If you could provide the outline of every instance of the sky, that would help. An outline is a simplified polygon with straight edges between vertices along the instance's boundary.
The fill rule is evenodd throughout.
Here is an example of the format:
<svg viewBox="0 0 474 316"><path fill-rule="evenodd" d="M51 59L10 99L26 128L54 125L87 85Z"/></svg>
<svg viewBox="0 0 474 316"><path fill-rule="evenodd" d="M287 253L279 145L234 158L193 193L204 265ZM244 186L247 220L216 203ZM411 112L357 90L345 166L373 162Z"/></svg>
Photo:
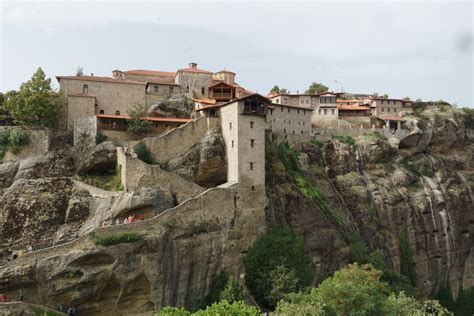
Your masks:
<svg viewBox="0 0 474 316"><path fill-rule="evenodd" d="M236 81L247 89L265 94L276 84L293 92L303 92L311 82L321 82L334 91L387 94L391 97L430 100L442 99L461 106L474 107L473 21L474 1L378 1L330 1L224 1L144 1L76 1L60 2L0 0L0 92L16 89L41 66L57 88L56 75L74 75L79 65L87 75L110 76L112 70L144 69L170 71L187 67L188 62L198 62L198 68L213 71L226 69L237 73Z"/></svg>

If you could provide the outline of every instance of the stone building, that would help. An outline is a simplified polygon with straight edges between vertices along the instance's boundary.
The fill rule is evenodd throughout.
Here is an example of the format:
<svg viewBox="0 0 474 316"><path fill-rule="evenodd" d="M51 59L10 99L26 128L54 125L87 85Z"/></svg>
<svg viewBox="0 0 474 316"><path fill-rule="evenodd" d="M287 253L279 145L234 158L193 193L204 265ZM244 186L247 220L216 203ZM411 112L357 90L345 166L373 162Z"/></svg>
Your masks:
<svg viewBox="0 0 474 316"><path fill-rule="evenodd" d="M411 106L412 102L411 100L395 99L375 97L364 99L363 104L370 106L371 110L371 115L375 117L387 115L390 116L400 116L404 113L401 112L412 112Z"/></svg>
<svg viewBox="0 0 474 316"><path fill-rule="evenodd" d="M268 108L271 102L266 98L258 94L250 95L229 102L219 106L218 110L221 123L222 134L224 138L226 146L226 154L228 162L228 182L233 183L238 183L239 191L244 194L240 194L241 201L238 202L245 207L257 208L259 207L263 209L265 196L265 130L269 127L266 121L266 116L268 112Z"/></svg>
<svg viewBox="0 0 474 316"><path fill-rule="evenodd" d="M289 135L310 136L311 134L311 119L313 111L311 108L301 107L289 105L272 103L267 113L267 121L271 127L272 132L276 133L283 136Z"/></svg>

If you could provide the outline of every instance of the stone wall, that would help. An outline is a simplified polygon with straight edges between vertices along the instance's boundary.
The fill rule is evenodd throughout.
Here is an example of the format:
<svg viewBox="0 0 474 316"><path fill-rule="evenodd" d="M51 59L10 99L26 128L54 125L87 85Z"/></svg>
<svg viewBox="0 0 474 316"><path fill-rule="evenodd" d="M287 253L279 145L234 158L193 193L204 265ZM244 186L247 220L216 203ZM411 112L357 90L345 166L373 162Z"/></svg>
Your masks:
<svg viewBox="0 0 474 316"><path fill-rule="evenodd" d="M181 86L181 92L192 98L204 98L208 97L208 86L212 84L212 73L199 73L191 72L179 71L174 81ZM202 92L202 88L204 88L204 95Z"/></svg>
<svg viewBox="0 0 474 316"><path fill-rule="evenodd" d="M267 113L267 121L271 126L272 132L280 134L301 135L311 135L311 122L312 110L308 109L298 109L290 107L277 104L271 104L275 108Z"/></svg>
<svg viewBox="0 0 474 316"><path fill-rule="evenodd" d="M96 112L95 104L96 98L92 96L68 96L67 99L67 130L73 130L75 121L78 118L95 116Z"/></svg>
<svg viewBox="0 0 474 316"><path fill-rule="evenodd" d="M150 165L137 158L135 155L125 155L123 147L117 147L117 162L121 175L121 180L125 191L137 191L141 188L146 187L158 187L164 191L170 193L174 198L177 204L181 203L186 200L203 192L205 189L194 183L186 180L174 173L161 169L159 165Z"/></svg>
<svg viewBox="0 0 474 316"><path fill-rule="evenodd" d="M166 133L156 137L150 137L143 139L143 140L152 153L155 159L160 163L164 163L177 156L185 152L198 143L207 131L220 125L219 119L213 118L200 117L200 118L189 122ZM132 149L137 142L130 142L129 145Z"/></svg>
<svg viewBox="0 0 474 316"><path fill-rule="evenodd" d="M29 135L29 144L21 147L19 152L14 154L9 150L5 155L2 162L19 160L35 156L40 156L45 155L48 151L50 147L51 135L51 131L47 129L34 128L36 129L24 129ZM7 130L13 132L18 130L22 130L22 128L17 126L0 126L0 132Z"/></svg>
<svg viewBox="0 0 474 316"><path fill-rule="evenodd" d="M409 131L404 129L400 129L393 133L387 128L373 128L369 129L363 128L326 128L328 129L320 128L313 128L313 138L321 141L325 141L330 140L335 136L341 136L341 135L354 137L355 138L360 136L369 131L377 131L383 135L387 138L394 137L400 139L407 135Z"/></svg>

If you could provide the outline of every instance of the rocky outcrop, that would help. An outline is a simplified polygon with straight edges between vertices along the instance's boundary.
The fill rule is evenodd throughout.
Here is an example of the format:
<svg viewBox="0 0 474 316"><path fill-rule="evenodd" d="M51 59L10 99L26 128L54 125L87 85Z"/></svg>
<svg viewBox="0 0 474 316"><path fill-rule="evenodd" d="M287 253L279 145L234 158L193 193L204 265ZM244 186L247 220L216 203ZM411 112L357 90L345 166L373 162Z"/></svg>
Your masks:
<svg viewBox="0 0 474 316"><path fill-rule="evenodd" d="M183 97L176 97L170 98L166 100L158 102L150 106L149 112L153 113L157 116L162 117L169 117L190 118L191 113L194 109L194 103L189 101L186 97L182 96Z"/></svg>
<svg viewBox="0 0 474 316"><path fill-rule="evenodd" d="M359 260L361 245L367 249L367 254L381 254L387 266L398 272L412 269L417 274L416 283L422 296L434 297L439 290L449 287L455 297L460 289L474 286L473 270L474 236L474 170L472 166L472 145L469 135L473 132L464 125L464 114L456 109L444 111L434 108L429 108L407 123L412 132L400 140L398 148L379 135L371 133L358 138L355 145L344 144L334 140L326 143L322 151L322 159L307 159L312 156L319 157L318 148L309 144L294 147L299 154L300 166L305 179L317 190L327 203L327 207L323 207L318 199L308 197L308 189L301 180L277 176L286 169L278 161L271 163L267 192L269 196L268 218L277 224L286 223L304 235L312 260L316 267L318 280L323 279L341 266L353 260ZM404 266L403 250L406 246L411 249L415 265L411 267ZM402 236L408 236L408 245L402 243Z"/></svg>
<svg viewBox="0 0 474 316"><path fill-rule="evenodd" d="M106 141L97 145L90 150L86 150L78 159L78 173L82 174L85 173L103 172L105 170L115 170L116 165L117 157L116 151L117 145L110 141Z"/></svg>
<svg viewBox="0 0 474 316"><path fill-rule="evenodd" d="M205 187L214 187L227 181L227 163L225 147L225 143L221 133L220 128L216 127L205 134L199 143L194 146L184 154L168 161L163 167L167 170L175 172L184 178Z"/></svg>

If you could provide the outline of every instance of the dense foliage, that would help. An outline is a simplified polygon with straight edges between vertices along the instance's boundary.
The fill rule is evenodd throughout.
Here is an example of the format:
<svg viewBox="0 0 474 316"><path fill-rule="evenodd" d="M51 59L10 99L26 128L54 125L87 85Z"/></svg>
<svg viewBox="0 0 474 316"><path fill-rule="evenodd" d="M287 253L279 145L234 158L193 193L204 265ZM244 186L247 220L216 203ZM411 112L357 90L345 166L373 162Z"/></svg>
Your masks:
<svg viewBox="0 0 474 316"><path fill-rule="evenodd" d="M283 88L279 88L279 86L278 85L274 85L274 86L270 91L271 94L273 92L281 94L287 93L287 89Z"/></svg>
<svg viewBox="0 0 474 316"><path fill-rule="evenodd" d="M139 141L134 147L134 151L137 155L137 157L143 161L148 164L152 164L154 163L154 159L152 154L150 150L143 141Z"/></svg>
<svg viewBox="0 0 474 316"><path fill-rule="evenodd" d="M204 297L198 300L194 305L194 310L203 309L215 303L220 301L225 300L230 303L237 301L242 301L244 298L243 289L238 283L236 279L227 272L223 270L213 281L210 289L208 294Z"/></svg>
<svg viewBox="0 0 474 316"><path fill-rule="evenodd" d="M0 162L3 159L5 154L9 150L13 153L17 153L21 147L26 145L30 143L30 138L28 132L24 130L18 129L13 131L7 130L0 131Z"/></svg>
<svg viewBox="0 0 474 316"><path fill-rule="evenodd" d="M273 308L276 304L285 294L303 289L311 283L314 273L307 255L305 249L304 241L303 237L295 235L291 229L284 227L270 229L266 234L258 238L250 248L244 258L244 264L246 272L245 281L248 289L259 303L267 307Z"/></svg>
<svg viewBox="0 0 474 316"><path fill-rule="evenodd" d="M109 246L118 244L123 243L130 243L135 242L141 239L141 237L139 233L135 232L121 232L117 233L112 233L99 236L94 236L94 243L97 245L105 246Z"/></svg>
<svg viewBox="0 0 474 316"><path fill-rule="evenodd" d="M305 92L307 94L316 94L323 93L328 91L328 87L322 84L323 83L312 82L309 87Z"/></svg>
<svg viewBox="0 0 474 316"><path fill-rule="evenodd" d="M52 90L51 85L51 79L46 77L42 69L39 67L30 80L22 84L18 92L12 92L6 96L5 103L5 108L11 115L17 124L24 125L29 125L50 126L56 124L60 110L60 95Z"/></svg>
<svg viewBox="0 0 474 316"><path fill-rule="evenodd" d="M131 133L136 135L140 135L148 133L151 131L151 122L145 119L148 115L148 110L144 104L136 104L126 111L130 118L128 124L127 130Z"/></svg>
<svg viewBox="0 0 474 316"><path fill-rule="evenodd" d="M107 136L100 132L98 132L95 137L96 144L99 144L105 141L106 139L107 141Z"/></svg>
<svg viewBox="0 0 474 316"><path fill-rule="evenodd" d="M218 315L225 316L260 316L262 315L255 307L247 305L242 301L237 301L230 303L225 300L213 304L205 309L197 311L193 313L181 308L171 307L166 307L160 310L159 316L214 316Z"/></svg>

